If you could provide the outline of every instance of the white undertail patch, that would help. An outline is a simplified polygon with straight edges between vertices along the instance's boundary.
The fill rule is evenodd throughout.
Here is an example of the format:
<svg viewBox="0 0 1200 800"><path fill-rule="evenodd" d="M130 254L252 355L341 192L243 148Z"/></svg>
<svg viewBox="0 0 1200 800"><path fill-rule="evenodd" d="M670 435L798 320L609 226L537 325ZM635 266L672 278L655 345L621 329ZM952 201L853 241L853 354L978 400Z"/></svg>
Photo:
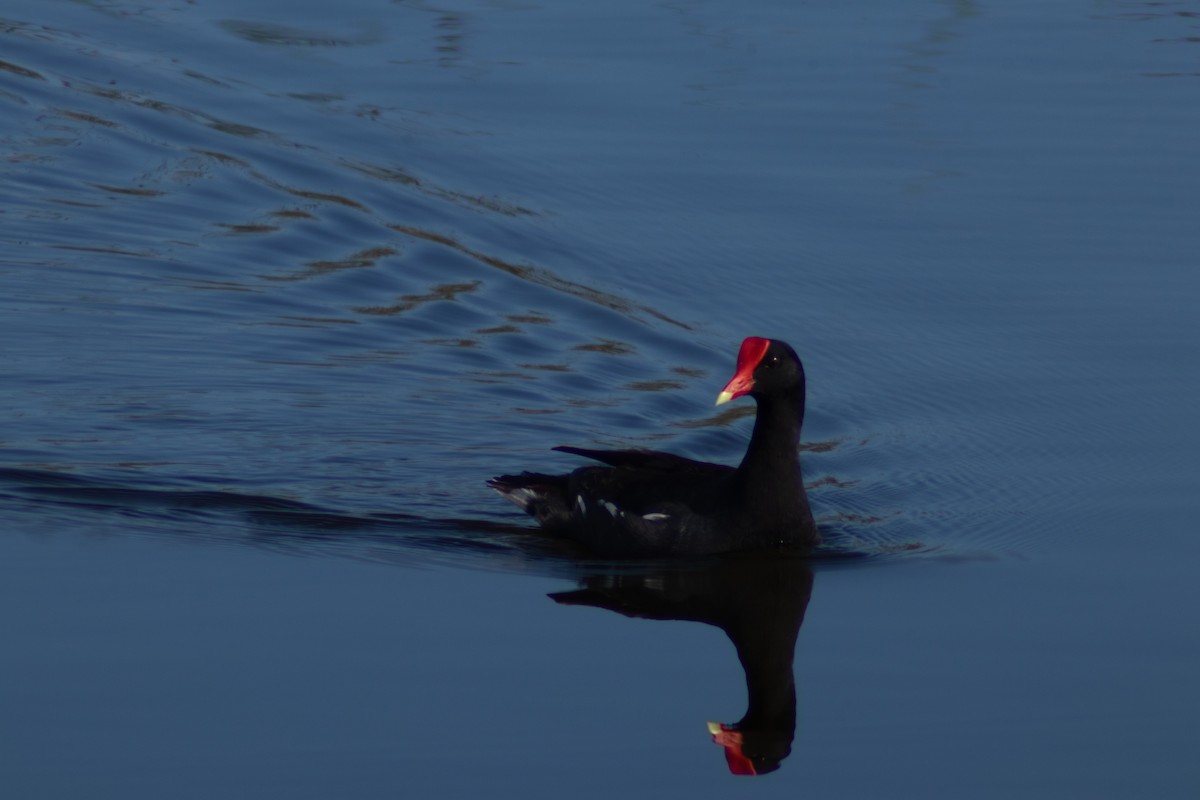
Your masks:
<svg viewBox="0 0 1200 800"><path fill-rule="evenodd" d="M524 510L528 509L530 505L536 501L543 499L541 494L529 488L523 487L511 489L501 489L493 487L499 494L517 505Z"/></svg>

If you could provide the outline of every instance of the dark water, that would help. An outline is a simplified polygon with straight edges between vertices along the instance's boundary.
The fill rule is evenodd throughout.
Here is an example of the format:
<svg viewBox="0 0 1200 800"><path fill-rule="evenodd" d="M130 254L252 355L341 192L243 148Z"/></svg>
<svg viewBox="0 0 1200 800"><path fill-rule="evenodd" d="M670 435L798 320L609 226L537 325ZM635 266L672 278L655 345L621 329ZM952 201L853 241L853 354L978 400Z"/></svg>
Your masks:
<svg viewBox="0 0 1200 800"><path fill-rule="evenodd" d="M773 797L1194 797L1200 786L1197 481L1200 251L1200 8L1191 3L563 3L29 2L0 9L0 626L0 788L6 797L462 797L503 790L532 797L762 794ZM815 511L834 546L866 557L805 562L609 565L581 560L539 536L482 482L497 472L573 465L553 444L637 444L735 462L748 435L747 406L718 414L711 406L744 335L783 337L804 356L810 380L804 463ZM762 777L734 777L706 722L743 723L743 748Z"/></svg>

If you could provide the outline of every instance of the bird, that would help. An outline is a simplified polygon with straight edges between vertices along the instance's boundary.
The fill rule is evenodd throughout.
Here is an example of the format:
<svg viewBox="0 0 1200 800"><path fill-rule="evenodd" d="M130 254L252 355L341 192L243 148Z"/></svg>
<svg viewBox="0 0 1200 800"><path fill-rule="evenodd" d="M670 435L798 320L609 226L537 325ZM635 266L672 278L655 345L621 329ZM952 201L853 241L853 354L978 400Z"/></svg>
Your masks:
<svg viewBox="0 0 1200 800"><path fill-rule="evenodd" d="M821 541L800 476L799 443L806 397L805 370L793 347L780 340L748 336L739 347L734 375L716 397L716 406L747 395L758 403L755 421L747 449L738 467L695 460L666 452L644 449L599 450L564 445L552 449L601 462L558 475L529 472L492 477L486 484L534 518L544 531L575 542L593 555L605 558L670 558L773 549L809 552Z"/></svg>

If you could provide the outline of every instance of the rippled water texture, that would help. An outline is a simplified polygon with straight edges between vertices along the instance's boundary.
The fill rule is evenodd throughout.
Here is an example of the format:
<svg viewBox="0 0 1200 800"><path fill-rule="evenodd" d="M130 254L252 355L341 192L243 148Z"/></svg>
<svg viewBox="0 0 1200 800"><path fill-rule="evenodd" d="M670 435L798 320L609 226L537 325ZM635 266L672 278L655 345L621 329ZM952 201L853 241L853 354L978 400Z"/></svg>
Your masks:
<svg viewBox="0 0 1200 800"><path fill-rule="evenodd" d="M1190 797L1200 785L1196 631L1198 330L1200 12L1190 3L653 4L341 2L14 2L0 8L0 628L8 640L0 659L0 787L15 797L468 796L501 790L536 796L729 795L751 786L774 797ZM802 458L814 509L829 543L822 558L675 564L601 564L546 538L483 484L494 473L572 468L554 444L650 447L735 463L747 442L752 405L712 406L745 335L781 337L801 352L810 379Z"/></svg>

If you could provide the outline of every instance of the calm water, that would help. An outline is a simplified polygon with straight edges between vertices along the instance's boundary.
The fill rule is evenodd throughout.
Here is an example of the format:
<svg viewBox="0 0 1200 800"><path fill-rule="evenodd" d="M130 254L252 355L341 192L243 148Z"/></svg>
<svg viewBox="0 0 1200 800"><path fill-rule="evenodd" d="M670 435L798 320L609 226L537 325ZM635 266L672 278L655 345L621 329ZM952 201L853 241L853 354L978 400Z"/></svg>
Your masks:
<svg viewBox="0 0 1200 800"><path fill-rule="evenodd" d="M1198 469L1200 178L1200 7L1187 2L649 3L191 2L8 2L0 10L0 351L0 788L6 797L466 797L499 790L535 797L639 796L1185 798L1200 792ZM581 560L539 536L482 482L498 472L573 466L553 444L654 445L699 458L736 462L748 436L750 407L712 409L744 335L783 337L805 357L810 382L804 465L819 523L852 560L612 565ZM759 778L734 776L706 723L741 721Z"/></svg>

